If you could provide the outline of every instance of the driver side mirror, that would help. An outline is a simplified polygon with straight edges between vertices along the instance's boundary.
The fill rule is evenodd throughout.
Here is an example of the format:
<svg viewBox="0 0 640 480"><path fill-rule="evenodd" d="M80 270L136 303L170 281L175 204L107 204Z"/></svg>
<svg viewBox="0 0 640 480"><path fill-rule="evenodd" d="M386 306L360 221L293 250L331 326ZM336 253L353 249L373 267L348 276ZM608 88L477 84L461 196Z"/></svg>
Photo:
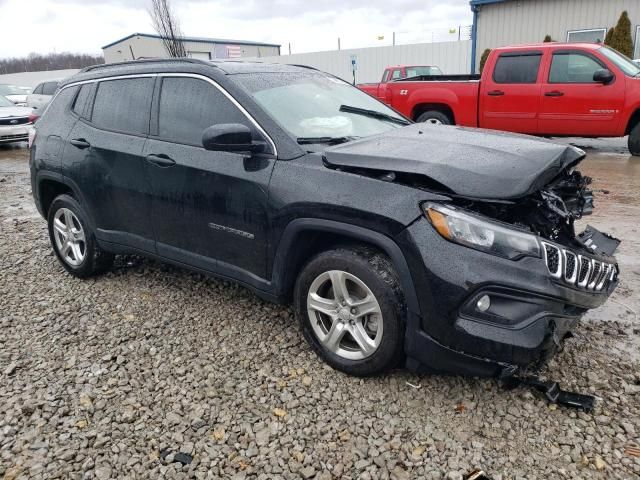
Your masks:
<svg viewBox="0 0 640 480"><path fill-rule="evenodd" d="M214 151L239 152L247 152L258 153L264 150L265 144L261 142L253 142L251 131L247 126L240 124L218 124L207 128L203 133L202 140L203 147L207 150Z"/></svg>
<svg viewBox="0 0 640 480"><path fill-rule="evenodd" d="M593 77L593 81L599 83L606 85L610 83L614 80L615 76L610 70L606 69L600 69L595 71Z"/></svg>

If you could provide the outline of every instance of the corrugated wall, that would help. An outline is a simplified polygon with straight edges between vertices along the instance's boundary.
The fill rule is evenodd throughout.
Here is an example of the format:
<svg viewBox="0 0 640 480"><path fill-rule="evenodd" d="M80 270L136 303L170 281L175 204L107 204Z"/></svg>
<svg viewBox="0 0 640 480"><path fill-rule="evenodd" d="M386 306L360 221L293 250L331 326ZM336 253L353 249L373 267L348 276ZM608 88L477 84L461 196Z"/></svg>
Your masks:
<svg viewBox="0 0 640 480"><path fill-rule="evenodd" d="M354 54L357 59L356 82L361 83L380 81L384 69L388 66L403 64L408 65L437 65L447 74L461 74L469 72L471 53L471 41L460 41L458 42L447 42L377 47L285 55L270 57L254 58L253 60L278 63L308 65L335 75L348 81L352 80L351 58ZM248 58L242 60L252 60Z"/></svg>
<svg viewBox="0 0 640 480"><path fill-rule="evenodd" d="M484 49L515 44L541 42L548 33L554 40L563 42L567 41L567 31L597 28L609 28L615 26L623 10L627 10L632 24L632 34L635 38L636 27L640 24L640 0L513 0L504 2L482 6L478 16L477 49L477 62Z"/></svg>

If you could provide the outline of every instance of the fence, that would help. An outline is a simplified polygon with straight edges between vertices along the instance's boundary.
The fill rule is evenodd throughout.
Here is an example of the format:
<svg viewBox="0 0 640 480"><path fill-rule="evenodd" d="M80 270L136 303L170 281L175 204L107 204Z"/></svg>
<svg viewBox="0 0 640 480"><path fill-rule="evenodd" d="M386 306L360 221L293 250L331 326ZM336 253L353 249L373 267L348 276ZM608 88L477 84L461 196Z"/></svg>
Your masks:
<svg viewBox="0 0 640 480"><path fill-rule="evenodd" d="M243 60L254 60L269 63L294 64L307 65L332 74L351 82L353 78L352 69L352 58L356 61L356 83L376 82L380 80L385 67L393 65L438 65L445 74L464 74L470 72L471 52L471 40L446 42L414 44L339 50L255 58L243 58Z"/></svg>

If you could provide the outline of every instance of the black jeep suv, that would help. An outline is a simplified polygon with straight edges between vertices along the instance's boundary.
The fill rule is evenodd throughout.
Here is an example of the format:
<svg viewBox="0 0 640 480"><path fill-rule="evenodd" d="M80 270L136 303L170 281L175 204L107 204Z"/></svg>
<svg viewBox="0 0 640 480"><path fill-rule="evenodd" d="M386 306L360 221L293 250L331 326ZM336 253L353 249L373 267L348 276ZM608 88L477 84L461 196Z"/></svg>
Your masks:
<svg viewBox="0 0 640 480"><path fill-rule="evenodd" d="M33 194L39 211L47 219L52 247L67 272L82 278L107 270L116 254L139 254L239 282L267 300L293 303L304 335L313 349L332 367L358 376L380 372L404 359L411 369L491 376L542 364L556 349L586 311L602 304L617 285L618 267L612 255L619 241L590 227L576 236L573 222L593 210L589 179L574 169L585 155L578 149L524 136L453 127L412 124L397 112L336 77L305 67L237 62L208 62L184 59L144 61L87 68L64 83L37 125L30 159Z"/></svg>

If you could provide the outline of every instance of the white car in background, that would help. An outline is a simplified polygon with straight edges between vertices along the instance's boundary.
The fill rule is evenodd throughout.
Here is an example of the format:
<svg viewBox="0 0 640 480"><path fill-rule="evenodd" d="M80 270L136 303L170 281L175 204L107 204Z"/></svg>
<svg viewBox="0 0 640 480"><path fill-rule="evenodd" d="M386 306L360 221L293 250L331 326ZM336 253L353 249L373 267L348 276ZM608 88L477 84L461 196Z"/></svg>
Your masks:
<svg viewBox="0 0 640 480"><path fill-rule="evenodd" d="M49 102L57 89L59 84L59 80L51 80L38 84L35 88L32 93L27 96L26 102L27 106L35 109L42 110Z"/></svg>
<svg viewBox="0 0 640 480"><path fill-rule="evenodd" d="M25 89L25 87L21 87L13 85L7 84L0 84L0 96L3 96L15 104L21 106L25 106L28 93L29 93L29 89Z"/></svg>
<svg viewBox="0 0 640 480"><path fill-rule="evenodd" d="M638 59L631 60L634 62L632 63L634 63L638 66L640 67L640 58Z"/></svg>
<svg viewBox="0 0 640 480"><path fill-rule="evenodd" d="M18 106L3 96L0 96L0 145L15 142L28 141L29 135L33 122L31 116L33 111L30 107Z"/></svg>

